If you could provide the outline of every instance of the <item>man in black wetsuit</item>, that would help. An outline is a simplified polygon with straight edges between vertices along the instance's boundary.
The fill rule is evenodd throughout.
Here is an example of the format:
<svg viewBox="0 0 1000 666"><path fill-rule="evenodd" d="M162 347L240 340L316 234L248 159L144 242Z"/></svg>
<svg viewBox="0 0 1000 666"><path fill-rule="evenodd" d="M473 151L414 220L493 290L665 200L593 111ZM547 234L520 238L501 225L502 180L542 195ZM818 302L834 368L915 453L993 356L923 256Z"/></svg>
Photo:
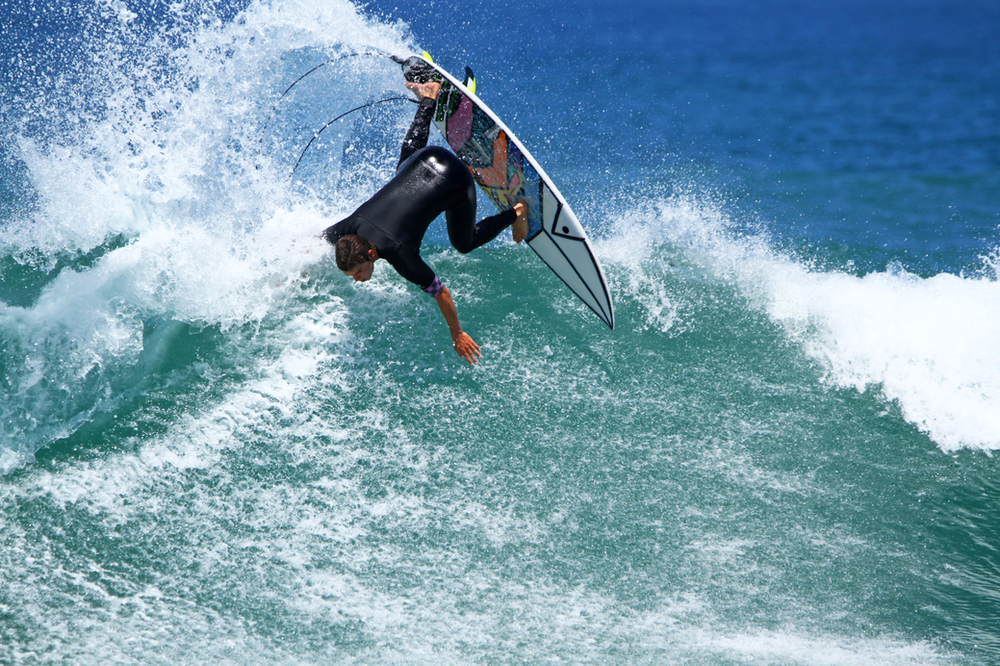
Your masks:
<svg viewBox="0 0 1000 666"><path fill-rule="evenodd" d="M475 223L476 209L475 183L469 170L455 154L442 147L426 145L440 84L435 82L408 82L407 86L420 97L419 109L404 140L395 177L350 216L324 230L323 235L335 248L335 259L340 270L357 281L364 282L371 278L375 262L384 258L401 275L435 298L448 325L456 352L473 365L481 355L479 347L469 335L462 331L454 302L448 289L422 259L419 252L423 237L430 223L441 213L445 212L450 242L463 255L492 240L504 229L511 225L514 240L519 243L527 236L527 206L520 202L513 208Z"/></svg>

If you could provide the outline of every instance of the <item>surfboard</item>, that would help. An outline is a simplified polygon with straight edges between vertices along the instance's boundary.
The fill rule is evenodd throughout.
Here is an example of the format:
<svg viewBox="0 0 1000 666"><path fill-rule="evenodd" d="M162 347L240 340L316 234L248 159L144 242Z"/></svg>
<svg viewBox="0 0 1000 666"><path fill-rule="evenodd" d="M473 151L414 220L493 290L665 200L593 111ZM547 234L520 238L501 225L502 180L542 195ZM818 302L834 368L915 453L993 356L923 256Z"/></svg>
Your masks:
<svg viewBox="0 0 1000 666"><path fill-rule="evenodd" d="M614 328L614 314L611 296L601 265L579 220L553 182L514 134L476 94L429 58L415 55L401 62L405 74L410 79L419 79L430 65L442 85L433 120L450 147L469 168L478 185L500 210L512 208L519 200L527 203L529 230L526 242L542 261L610 328Z"/></svg>

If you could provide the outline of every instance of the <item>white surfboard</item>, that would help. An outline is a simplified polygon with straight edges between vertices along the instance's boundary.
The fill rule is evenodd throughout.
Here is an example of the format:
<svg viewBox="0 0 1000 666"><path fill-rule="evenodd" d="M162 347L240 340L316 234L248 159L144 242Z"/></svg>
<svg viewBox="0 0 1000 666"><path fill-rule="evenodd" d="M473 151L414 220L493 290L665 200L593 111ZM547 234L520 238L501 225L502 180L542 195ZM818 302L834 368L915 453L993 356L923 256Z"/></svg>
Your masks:
<svg viewBox="0 0 1000 666"><path fill-rule="evenodd" d="M521 200L528 204L529 231L526 242L559 278L613 330L614 315L610 292L602 269L580 222L552 181L516 137L488 107L468 88L428 58L414 56L403 62L404 73L414 66L429 65L440 75L442 86L437 103L434 121L449 145L469 168L478 184L500 210L507 210Z"/></svg>

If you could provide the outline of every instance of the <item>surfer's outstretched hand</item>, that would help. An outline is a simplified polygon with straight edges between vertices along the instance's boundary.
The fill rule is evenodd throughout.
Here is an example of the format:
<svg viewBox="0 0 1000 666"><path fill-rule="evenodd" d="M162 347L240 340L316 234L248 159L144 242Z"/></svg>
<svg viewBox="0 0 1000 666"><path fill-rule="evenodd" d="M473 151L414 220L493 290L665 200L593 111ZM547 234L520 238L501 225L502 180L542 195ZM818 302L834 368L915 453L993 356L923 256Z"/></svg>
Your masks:
<svg viewBox="0 0 1000 666"><path fill-rule="evenodd" d="M437 82L418 83L412 82L406 82L406 87L416 93L419 98L430 98L436 100L440 92L441 84Z"/></svg>
<svg viewBox="0 0 1000 666"><path fill-rule="evenodd" d="M476 364L481 356L479 347L469 335L462 330L454 303L449 290L446 286L442 286L441 290L435 298L448 325L456 352L472 365Z"/></svg>
<svg viewBox="0 0 1000 666"><path fill-rule="evenodd" d="M526 203L522 202L518 202L513 208L517 215L516 221L512 224L512 238L516 243L520 243L525 240L528 234L528 207Z"/></svg>
<svg viewBox="0 0 1000 666"><path fill-rule="evenodd" d="M468 334L463 332L453 343L457 353L468 361L472 366L478 362L478 358L481 357L480 348Z"/></svg>

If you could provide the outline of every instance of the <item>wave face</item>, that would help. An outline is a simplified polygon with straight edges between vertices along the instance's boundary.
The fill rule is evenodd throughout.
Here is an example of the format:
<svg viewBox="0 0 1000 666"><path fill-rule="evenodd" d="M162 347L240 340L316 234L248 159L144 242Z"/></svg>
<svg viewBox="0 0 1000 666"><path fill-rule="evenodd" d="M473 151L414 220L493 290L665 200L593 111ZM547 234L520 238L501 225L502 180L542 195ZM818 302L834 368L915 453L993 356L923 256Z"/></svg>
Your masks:
<svg viewBox="0 0 1000 666"><path fill-rule="evenodd" d="M958 100L998 100L975 53L964 59L953 7L922 6L908 19L883 8L854 25L846 2L794 20L780 1L753 14L724 2L724 18L697 7L630 1L609 12L552 1L538 6L536 21L498 47L486 25L503 18L489 5L408 8L278 0L238 3L50 2L41 13L17 5L3 18L0 183L0 663L743 664L981 664L998 659L997 468L991 452L1000 448L1000 312L993 143L972 140L988 111L969 103L955 136L941 128ZM449 247L443 222L431 227L423 252L454 294L464 326L483 347L483 362L471 369L455 355L435 302L381 264L364 286L343 278L318 232L349 213L390 177L414 106L404 101L399 70L383 53L409 54L426 48L450 71L475 66L482 96L533 151L587 226L615 297L616 329L612 333L529 252L505 237L465 257ZM937 62L921 125L911 114L917 77L900 53ZM845 92L842 73L863 60L872 78ZM972 4L957 15L978 26L992 9ZM941 137L955 139L967 159L943 154ZM869 60L866 38L889 34ZM916 144L904 157L892 151L902 136Z"/></svg>

